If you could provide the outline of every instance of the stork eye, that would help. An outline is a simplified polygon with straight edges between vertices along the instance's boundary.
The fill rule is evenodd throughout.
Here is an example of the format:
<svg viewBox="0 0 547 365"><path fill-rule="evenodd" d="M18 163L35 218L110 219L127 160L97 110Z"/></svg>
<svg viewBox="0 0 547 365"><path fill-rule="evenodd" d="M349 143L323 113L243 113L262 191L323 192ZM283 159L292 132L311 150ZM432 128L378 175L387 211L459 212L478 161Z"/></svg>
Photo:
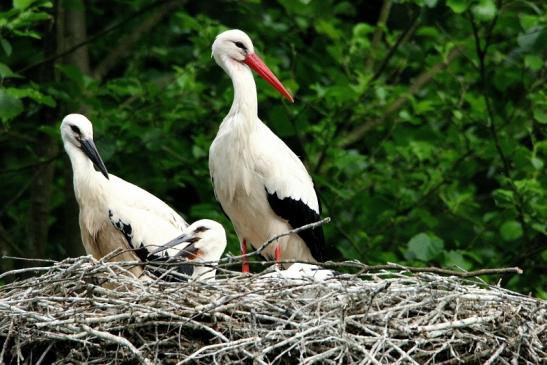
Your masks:
<svg viewBox="0 0 547 365"><path fill-rule="evenodd" d="M237 41L233 43L239 48L245 51L247 51L247 50L246 46L241 42Z"/></svg>
<svg viewBox="0 0 547 365"><path fill-rule="evenodd" d="M204 226L200 226L198 227L194 230L194 234L195 234L209 230L210 229Z"/></svg>
<svg viewBox="0 0 547 365"><path fill-rule="evenodd" d="M78 127L74 125L70 125L70 127L74 133L81 134L81 132L79 128L80 127Z"/></svg>

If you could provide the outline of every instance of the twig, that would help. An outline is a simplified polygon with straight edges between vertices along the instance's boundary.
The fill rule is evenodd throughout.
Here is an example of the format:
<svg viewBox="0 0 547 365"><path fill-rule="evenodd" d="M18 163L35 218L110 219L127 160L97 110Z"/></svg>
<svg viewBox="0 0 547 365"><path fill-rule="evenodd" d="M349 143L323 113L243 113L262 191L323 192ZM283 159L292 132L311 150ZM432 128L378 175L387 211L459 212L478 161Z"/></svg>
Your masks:
<svg viewBox="0 0 547 365"><path fill-rule="evenodd" d="M175 9L181 6L184 2L178 1L174 2L163 2L158 10L145 20L140 22L136 28L126 34L118 41L118 45L109 52L94 69L93 74L97 80L101 80L127 53L138 41L142 36L146 34L155 26L167 15Z"/></svg>
<svg viewBox="0 0 547 365"><path fill-rule="evenodd" d="M390 13L392 2L391 0L384 0L380 13L373 36L371 48L372 51L366 61L366 70L372 70L374 66L375 56L375 52L378 48L380 44L386 23Z"/></svg>
<svg viewBox="0 0 547 365"><path fill-rule="evenodd" d="M506 343L503 343L494 353L484 364L485 365L490 365L494 363L494 362L504 350L506 347Z"/></svg>
<svg viewBox="0 0 547 365"><path fill-rule="evenodd" d="M369 83L370 84L377 80L381 76L388 64L391 59L395 54L400 45L404 42L403 41L408 39L410 34L413 32L417 25L418 20L422 12L417 11L414 17L411 21L408 27L406 27L405 32L401 33L396 42L390 49L377 70L371 79Z"/></svg>
<svg viewBox="0 0 547 365"><path fill-rule="evenodd" d="M462 54L462 50L457 46L450 51L445 60L435 65L430 69L417 76L412 82L407 93L402 94L385 108L385 111L381 117L377 119L370 120L358 126L341 139L339 143L340 147L346 147L360 140L371 129L381 124L390 116L401 109L408 101L410 97L414 95L419 91L427 84L433 80L435 76L445 68L458 57Z"/></svg>
<svg viewBox="0 0 547 365"><path fill-rule="evenodd" d="M92 335L108 342L114 343L128 348L135 356L139 360L141 364L147 365L151 365L154 363L143 356L141 352L128 340L122 337L113 335L107 332L99 331L92 328L86 325L81 325L82 329Z"/></svg>
<svg viewBox="0 0 547 365"><path fill-rule="evenodd" d="M352 267L361 269L362 272L366 272L384 270L395 270L406 271L414 273L432 273L451 276L455 276L465 278L485 275L502 274L511 273L522 274L523 270L518 267L497 268L485 269L481 269L473 271L457 271L434 267L410 267L398 264L388 263L390 264L371 265L367 265L353 261L347 261L343 262L326 262L321 265L328 268L343 267Z"/></svg>
<svg viewBox="0 0 547 365"><path fill-rule="evenodd" d="M22 74L29 70L63 57L88 44L93 42L111 32L123 26L127 23L147 13L151 10L158 6L161 6L167 2L172 2L177 0L167 0L163 1L153 2L111 26L96 33L82 42L78 43L62 52L53 55L45 58L30 65L28 65L16 71L17 74Z"/></svg>
<svg viewBox="0 0 547 365"><path fill-rule="evenodd" d="M446 277L433 274L411 275L399 265L389 264L394 269L362 274L369 266L358 263L336 263L359 269L357 274L339 274L325 280L272 278L259 274L245 276L224 269L215 281L179 283L140 280L129 274L119 275L129 263L100 261L87 255L53 263L44 274L0 286L0 337L4 342L4 355L25 364L41 357L43 362L104 363L190 363L199 365L217 363L233 363L281 364L286 362L338 364L343 363L393 364L398 363L439 363L440 359L458 363L463 360L477 362L481 359L508 364L515 358L524 363L543 363L547 358L542 346L547 339L545 331L547 307L544 302L497 287L455 277ZM109 286L96 285L96 278L108 280ZM10 330L18 332L6 345ZM518 347L508 344L515 343L515 334L520 334ZM499 350L501 344L506 344L504 350Z"/></svg>
<svg viewBox="0 0 547 365"><path fill-rule="evenodd" d="M257 250L244 255L234 256L230 256L226 258L219 260L219 262L231 261L241 259L245 257L250 257L259 255L269 246L280 238L303 231L303 230L312 229L327 223L331 221L331 217L327 217L322 220L299 227L277 235L271 238L260 246Z"/></svg>

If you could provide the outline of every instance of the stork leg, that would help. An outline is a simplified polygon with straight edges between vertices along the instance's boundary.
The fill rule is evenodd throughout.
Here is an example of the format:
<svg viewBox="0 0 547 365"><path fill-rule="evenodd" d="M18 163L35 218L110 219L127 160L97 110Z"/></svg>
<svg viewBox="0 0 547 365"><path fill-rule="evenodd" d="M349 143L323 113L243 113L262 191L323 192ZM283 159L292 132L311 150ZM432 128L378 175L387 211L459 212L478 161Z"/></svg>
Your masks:
<svg viewBox="0 0 547 365"><path fill-rule="evenodd" d="M275 247L274 255L276 266L277 268L281 268L281 263L280 265L281 257L281 248L279 244Z"/></svg>
<svg viewBox="0 0 547 365"><path fill-rule="evenodd" d="M250 272L248 260L247 256L244 256L242 259L242 272L244 273L248 273ZM247 246L246 239L243 239L240 246L241 251L242 255L247 255Z"/></svg>

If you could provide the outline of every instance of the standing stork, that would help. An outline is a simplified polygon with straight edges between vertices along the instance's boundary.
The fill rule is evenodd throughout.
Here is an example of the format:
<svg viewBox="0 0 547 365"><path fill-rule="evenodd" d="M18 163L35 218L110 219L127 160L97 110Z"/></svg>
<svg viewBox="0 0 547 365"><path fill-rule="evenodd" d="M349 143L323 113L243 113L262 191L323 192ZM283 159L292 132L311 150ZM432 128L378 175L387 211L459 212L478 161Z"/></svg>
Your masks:
<svg viewBox="0 0 547 365"><path fill-rule="evenodd" d="M251 69L255 71L292 103L292 96L254 51L252 40L241 30L229 30L218 35L212 46L212 55L219 66L231 77L234 90L234 99L230 110L220 125L218 132L210 148L209 167L215 194L223 209L232 222L240 240L242 253L247 254L247 241L257 248L273 236L319 220L321 208L312 180L301 161L282 140L273 133L257 116L257 95L255 83ZM262 253L265 257L277 260L298 260L312 262L323 261L324 236L322 228L318 227L280 238L276 244L268 246ZM248 263L244 258L242 271L249 272Z"/></svg>
<svg viewBox="0 0 547 365"><path fill-rule="evenodd" d="M63 120L60 128L65 150L70 159L73 171L74 192L79 206L79 222L82 240L86 252L98 259L121 247L124 251L112 260L125 261L146 260L150 250L180 235L188 225L182 217L161 200L141 188L111 174L109 174L94 144L92 123L84 116L79 114L69 114ZM131 270L138 275L142 273L142 268L138 267ZM178 250L171 250L170 254L176 254Z"/></svg>

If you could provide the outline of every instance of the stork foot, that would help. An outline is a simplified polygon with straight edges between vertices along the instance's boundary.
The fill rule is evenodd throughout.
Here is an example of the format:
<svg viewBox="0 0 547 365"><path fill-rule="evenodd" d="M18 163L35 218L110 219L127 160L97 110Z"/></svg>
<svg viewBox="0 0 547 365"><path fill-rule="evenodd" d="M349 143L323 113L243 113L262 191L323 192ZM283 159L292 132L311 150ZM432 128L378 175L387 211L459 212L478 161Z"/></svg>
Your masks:
<svg viewBox="0 0 547 365"><path fill-rule="evenodd" d="M245 256L242 259L242 273L249 273L250 271L249 267L248 258L249 257ZM241 243L240 247L242 256L243 255L247 255L247 244L245 238Z"/></svg>
<svg viewBox="0 0 547 365"><path fill-rule="evenodd" d="M276 245L274 253L275 262L276 264L276 268L281 269L281 263L280 265L281 257L281 250L280 245Z"/></svg>

